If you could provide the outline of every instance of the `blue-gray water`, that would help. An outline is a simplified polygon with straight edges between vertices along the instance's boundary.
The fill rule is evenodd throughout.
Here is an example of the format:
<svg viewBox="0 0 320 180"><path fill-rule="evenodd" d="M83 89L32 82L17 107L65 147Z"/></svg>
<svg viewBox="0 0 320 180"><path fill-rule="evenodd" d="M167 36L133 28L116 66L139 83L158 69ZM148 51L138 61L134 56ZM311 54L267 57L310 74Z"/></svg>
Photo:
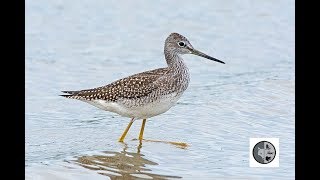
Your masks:
<svg viewBox="0 0 320 180"><path fill-rule="evenodd" d="M294 179L295 102L294 49L294 2L289 0L271 1L243 0L227 1L223 0L181 1L162 0L158 1L116 1L94 0L68 1L57 0L37 1L27 0L26 5L26 168L26 179L102 179L118 176L128 177L133 176L144 177L193 179L197 177L204 179ZM163 55L164 40L172 32L177 32L187 37L195 48L226 62L221 64L191 55L183 56L190 70L191 81L188 89L175 106L165 113L150 119L147 123L144 135L146 139L181 141L190 144L188 148L182 149L170 144L150 142L144 142L140 149L137 141L130 140L138 136L141 121L135 121L127 136L125 145L116 141L130 120L112 113L103 111L85 103L60 97L60 90L77 90L101 86L135 73L166 66ZM249 137L276 137L280 139L280 168L249 168ZM90 168L82 166L91 161Z"/></svg>

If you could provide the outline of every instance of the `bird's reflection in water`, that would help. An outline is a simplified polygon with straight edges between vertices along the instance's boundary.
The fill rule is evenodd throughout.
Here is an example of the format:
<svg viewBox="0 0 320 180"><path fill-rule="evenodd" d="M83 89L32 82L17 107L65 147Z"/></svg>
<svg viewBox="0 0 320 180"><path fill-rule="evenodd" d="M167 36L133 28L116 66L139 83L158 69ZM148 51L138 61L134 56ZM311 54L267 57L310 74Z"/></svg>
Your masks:
<svg viewBox="0 0 320 180"><path fill-rule="evenodd" d="M152 173L150 169L146 168L146 165L158 165L158 164L147 159L140 152L141 147L141 143L137 148L137 152L127 152L127 145L125 144L123 151L119 152L106 151L102 152L106 155L100 155L84 156L80 157L76 160L77 164L78 164L86 168L92 170L96 170L100 174L108 176L111 180L118 179L163 179L182 178L178 176L163 175Z"/></svg>

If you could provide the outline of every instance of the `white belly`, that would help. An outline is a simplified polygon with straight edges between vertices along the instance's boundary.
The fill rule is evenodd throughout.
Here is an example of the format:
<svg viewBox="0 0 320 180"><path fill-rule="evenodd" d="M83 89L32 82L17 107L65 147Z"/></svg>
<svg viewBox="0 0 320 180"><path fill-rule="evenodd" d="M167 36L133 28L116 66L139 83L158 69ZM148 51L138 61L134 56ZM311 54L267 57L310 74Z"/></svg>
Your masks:
<svg viewBox="0 0 320 180"><path fill-rule="evenodd" d="M119 114L119 115L131 118L140 119L146 119L163 113L169 110L177 102L181 95L172 94L164 96L157 101L151 102L152 103L147 103L141 106L137 106L129 107L121 103L112 102L108 102L104 100L102 100L84 101L86 102L97 107L101 109Z"/></svg>

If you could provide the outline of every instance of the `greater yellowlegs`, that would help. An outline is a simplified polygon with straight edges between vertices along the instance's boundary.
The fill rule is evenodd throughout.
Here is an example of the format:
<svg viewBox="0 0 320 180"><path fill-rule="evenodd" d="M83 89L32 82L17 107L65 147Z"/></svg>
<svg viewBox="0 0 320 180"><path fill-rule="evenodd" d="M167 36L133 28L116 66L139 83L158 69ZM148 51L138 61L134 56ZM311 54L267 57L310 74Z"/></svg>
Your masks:
<svg viewBox="0 0 320 180"><path fill-rule="evenodd" d="M122 116L131 118L131 120L119 139L122 143L133 122L137 119L142 119L142 125L139 136L140 143L142 140L146 119L163 113L167 111L176 103L188 86L189 82L189 74L188 69L181 56L184 54L194 54L217 62L224 63L195 49L185 37L177 33L172 33L165 39L164 50L165 57L168 67L156 69L136 74L116 81L104 86L90 89L75 91L61 91L69 95L60 95L68 98L80 100L104 110L116 113Z"/></svg>

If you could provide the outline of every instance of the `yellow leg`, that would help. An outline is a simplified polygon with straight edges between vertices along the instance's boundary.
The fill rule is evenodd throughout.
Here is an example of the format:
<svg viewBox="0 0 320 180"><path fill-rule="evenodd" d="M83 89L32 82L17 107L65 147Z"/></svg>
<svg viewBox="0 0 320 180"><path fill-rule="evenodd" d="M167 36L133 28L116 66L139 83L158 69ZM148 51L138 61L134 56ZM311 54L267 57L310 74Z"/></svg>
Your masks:
<svg viewBox="0 0 320 180"><path fill-rule="evenodd" d="M124 138L125 138L127 133L129 130L131 126L134 121L134 118L132 118L125 130L122 135L119 139L119 142L123 142Z"/></svg>
<svg viewBox="0 0 320 180"><path fill-rule="evenodd" d="M146 139L143 141L150 142L158 142L170 144L174 145L179 148L184 149L185 149L190 146L186 143L180 142L167 141L157 140L146 140Z"/></svg>
<svg viewBox="0 0 320 180"><path fill-rule="evenodd" d="M145 127L146 119L143 119L143 120L140 132L139 137L139 138L140 143L143 139L144 127Z"/></svg>

